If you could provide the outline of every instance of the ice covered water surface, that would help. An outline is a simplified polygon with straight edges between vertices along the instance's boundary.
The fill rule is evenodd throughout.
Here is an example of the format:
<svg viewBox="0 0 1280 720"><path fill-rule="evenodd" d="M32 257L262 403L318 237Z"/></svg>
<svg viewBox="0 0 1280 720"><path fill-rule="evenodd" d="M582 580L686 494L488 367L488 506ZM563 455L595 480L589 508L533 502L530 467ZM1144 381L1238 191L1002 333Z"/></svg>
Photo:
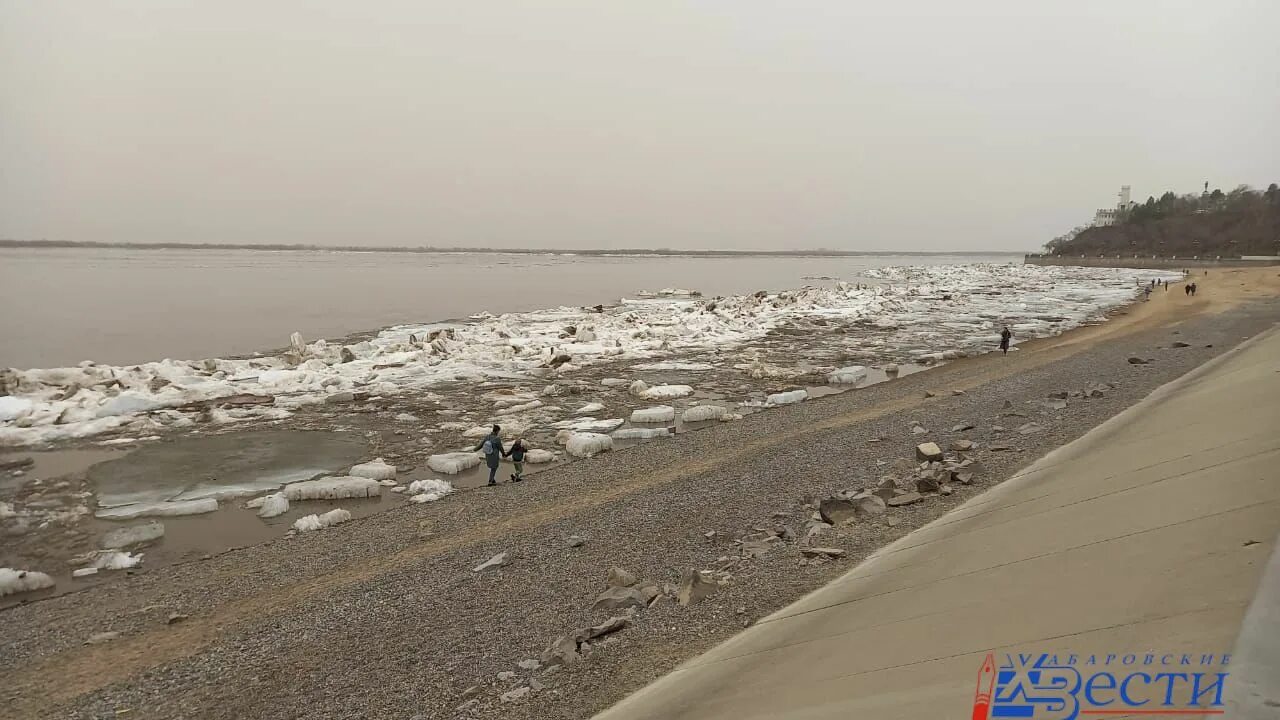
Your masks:
<svg viewBox="0 0 1280 720"><path fill-rule="evenodd" d="M1136 295L1139 281L1178 277L1165 271L974 264L961 266L895 267L866 271L879 284L799 288L712 299L678 292L647 299L625 300L602 310L568 307L499 315L479 314L466 323L409 325L386 329L371 339L346 346L294 338L288 351L278 356L246 359L166 360L125 367L84 364L79 367L12 371L4 378L9 395L0 400L0 445L25 445L94 435L115 430L141 435L190 426L196 419L229 424L251 418L282 419L304 405L356 394L386 395L495 378L537 378L574 373L598 363L634 361L633 366L705 371L708 362L681 364L680 356L715 350L729 373L757 341L801 325L810 330L798 335L810 344L823 342L820 327L850 327L848 333L831 333L835 345L855 337L857 350L878 362L930 362L992 349L1002 325L1009 324L1017 340L1055 334L1092 320ZM688 396L687 386L660 385L637 397L658 401ZM546 403L533 397L493 411L506 416L540 410Z"/></svg>

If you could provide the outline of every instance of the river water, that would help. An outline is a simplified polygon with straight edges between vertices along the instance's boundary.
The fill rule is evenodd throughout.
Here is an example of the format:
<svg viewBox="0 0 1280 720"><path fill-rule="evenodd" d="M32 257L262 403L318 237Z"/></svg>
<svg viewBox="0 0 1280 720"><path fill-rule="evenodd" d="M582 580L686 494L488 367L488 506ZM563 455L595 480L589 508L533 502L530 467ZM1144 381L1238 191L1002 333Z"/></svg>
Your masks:
<svg viewBox="0 0 1280 720"><path fill-rule="evenodd" d="M0 259L0 367L27 368L69 366L84 360L120 365L167 358L188 359L242 355L283 347L294 330L308 339L339 337L392 325L461 318L483 311L497 314L567 305L609 304L638 291L674 287L698 290L709 296L795 288L808 284L830 284L820 276L858 282L867 269L896 265L935 265L1021 262L1018 255L964 256L738 257L427 254L379 252L3 248Z"/></svg>

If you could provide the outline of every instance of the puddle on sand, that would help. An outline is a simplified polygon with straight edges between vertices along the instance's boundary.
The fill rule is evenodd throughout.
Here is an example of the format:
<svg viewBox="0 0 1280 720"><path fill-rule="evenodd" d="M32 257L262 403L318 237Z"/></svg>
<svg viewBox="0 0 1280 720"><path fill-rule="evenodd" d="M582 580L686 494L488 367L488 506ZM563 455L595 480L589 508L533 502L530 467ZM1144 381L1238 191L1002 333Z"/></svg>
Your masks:
<svg viewBox="0 0 1280 720"><path fill-rule="evenodd" d="M201 437L191 436L139 448L127 457L100 463L91 468L88 474L100 508L140 502L252 495L323 474L342 473L365 457L366 447L364 440L356 434L313 431L267 430Z"/></svg>
<svg viewBox="0 0 1280 720"><path fill-rule="evenodd" d="M83 473L95 464L127 455L127 450L87 449L7 453L0 455L0 461L32 459L35 464L20 469L19 473L11 472L0 473L0 490L12 489L35 479L53 479Z"/></svg>

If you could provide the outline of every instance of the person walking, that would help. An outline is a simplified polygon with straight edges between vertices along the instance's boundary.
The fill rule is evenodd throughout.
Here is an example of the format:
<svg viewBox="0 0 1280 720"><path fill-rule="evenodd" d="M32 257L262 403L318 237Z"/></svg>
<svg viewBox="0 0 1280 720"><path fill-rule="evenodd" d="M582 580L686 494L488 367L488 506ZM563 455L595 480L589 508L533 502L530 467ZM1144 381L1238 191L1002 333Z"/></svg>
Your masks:
<svg viewBox="0 0 1280 720"><path fill-rule="evenodd" d="M1007 355L1010 343L1012 337L1012 333L1006 325L1000 335L1000 341L999 346L1003 354Z"/></svg>
<svg viewBox="0 0 1280 720"><path fill-rule="evenodd" d="M523 438L517 438L509 450L508 455L513 462L515 471L511 476L511 482L519 482L523 480L524 459L527 451Z"/></svg>
<svg viewBox="0 0 1280 720"><path fill-rule="evenodd" d="M489 469L488 486L496 486L496 473L502 457L509 453L504 450L500 434L502 428L496 424L492 426L491 433L482 440L473 450L483 451L486 463Z"/></svg>

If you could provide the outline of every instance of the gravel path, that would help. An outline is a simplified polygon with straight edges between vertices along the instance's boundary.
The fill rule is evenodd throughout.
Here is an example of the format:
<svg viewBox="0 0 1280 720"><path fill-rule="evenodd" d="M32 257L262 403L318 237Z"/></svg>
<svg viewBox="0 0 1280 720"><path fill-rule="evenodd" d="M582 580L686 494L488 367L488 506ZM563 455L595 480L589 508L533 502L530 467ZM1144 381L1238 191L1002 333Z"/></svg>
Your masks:
<svg viewBox="0 0 1280 720"><path fill-rule="evenodd" d="M8 717L130 718L584 718L759 618L846 571L873 550L942 514L1052 448L1072 440L1158 387L1280 319L1280 302L1262 299L1218 315L1200 315L1175 326L1136 323L1097 342L1082 341L1089 333L1031 344L1011 356L975 358L855 392L820 399L532 475L528 483L460 493L438 503L404 507L326 530L135 575L115 582L0 612L0 686ZM872 483L926 440L945 446L962 437L976 441L985 470L974 484L825 534L819 544L844 549L847 556L821 565L802 564L799 543L785 543L732 571L732 582L702 602L685 608L664 599L633 618L633 624L593 647L583 661L550 674L522 670L515 663L538 656L552 639L618 614L589 609L611 567L620 566L647 580L675 584L686 569L715 569L718 557L737 554L735 538L782 523L803 531L813 498ZM1069 398L1067 408L1046 407L1048 393L1081 390L1096 381L1116 384L1102 398ZM479 574L471 569L503 550L514 556L509 566ZM544 687L511 703L499 696L533 680ZM85 645L91 635L109 631L121 634L106 643ZM1024 435L1016 428L1034 420L1044 430ZM567 545L570 534L586 539L580 548ZM464 693L473 685L481 688L468 705ZM964 422L976 427L965 433L950 430ZM1129 364L1130 356L1153 359L1149 364ZM999 442L1011 447L1002 453L986 449ZM914 422L930 432L912 434Z"/></svg>

